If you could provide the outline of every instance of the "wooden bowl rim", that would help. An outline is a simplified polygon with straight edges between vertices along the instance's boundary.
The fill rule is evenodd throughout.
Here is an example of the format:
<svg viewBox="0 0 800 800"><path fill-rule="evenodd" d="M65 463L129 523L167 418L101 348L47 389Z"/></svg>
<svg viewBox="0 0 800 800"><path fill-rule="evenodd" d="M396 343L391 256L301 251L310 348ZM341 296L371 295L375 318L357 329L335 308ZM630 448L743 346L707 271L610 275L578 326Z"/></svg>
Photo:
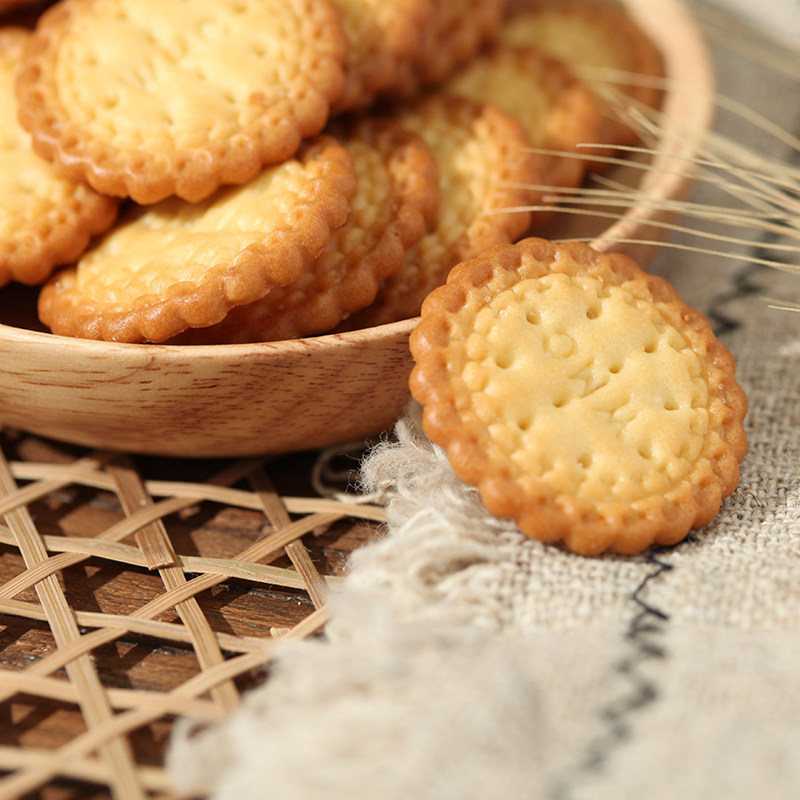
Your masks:
<svg viewBox="0 0 800 800"><path fill-rule="evenodd" d="M249 343L188 345L152 343L130 343L68 337L41 331L34 331L0 323L0 341L13 341L49 347L59 344L67 347L80 349L84 355L122 356L136 353L168 359L179 354L183 361L188 354L195 354L199 357L240 358L246 354L273 353L277 350L286 354L296 353L301 354L311 349L342 349L367 342L409 334L420 318L416 317L374 327L339 333L331 333L296 339Z"/></svg>

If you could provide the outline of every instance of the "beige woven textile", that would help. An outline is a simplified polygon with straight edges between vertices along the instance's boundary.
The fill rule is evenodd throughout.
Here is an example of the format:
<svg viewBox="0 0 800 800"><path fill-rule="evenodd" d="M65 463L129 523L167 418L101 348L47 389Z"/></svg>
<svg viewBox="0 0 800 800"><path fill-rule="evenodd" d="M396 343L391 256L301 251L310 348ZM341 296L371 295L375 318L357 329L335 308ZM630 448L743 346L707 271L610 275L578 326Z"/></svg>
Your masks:
<svg viewBox="0 0 800 800"><path fill-rule="evenodd" d="M527 540L510 524L489 517L474 494L454 477L443 455L420 433L413 406L391 441L376 449L362 465L365 489L389 493L387 536L356 553L324 640L293 643L279 654L269 681L227 722L190 738L188 721L174 739L169 768L178 787L224 799L369 800L621 800L641 797L650 800L787 800L800 796L800 314L769 305L800 301L800 276L752 262L752 258L793 260L766 248L772 241L760 233L762 245L727 248L746 257L727 259L666 250L653 268L671 280L687 302L707 312L738 361L738 377L750 397L749 446L739 487L713 523L677 546L632 557L583 558ZM715 53L721 93L760 111L795 135L800 134L800 78L717 43ZM717 130L787 163L800 167L797 151L721 109ZM790 2L773 5L781 35L800 28L800 5ZM710 204L730 202L717 188L700 186L695 199Z"/></svg>

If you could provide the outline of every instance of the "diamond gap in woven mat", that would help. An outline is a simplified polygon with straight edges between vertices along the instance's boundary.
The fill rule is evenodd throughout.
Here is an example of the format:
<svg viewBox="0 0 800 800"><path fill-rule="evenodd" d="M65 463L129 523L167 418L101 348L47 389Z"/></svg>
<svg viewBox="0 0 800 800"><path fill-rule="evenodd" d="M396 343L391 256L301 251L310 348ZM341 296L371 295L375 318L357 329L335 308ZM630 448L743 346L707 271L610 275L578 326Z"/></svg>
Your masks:
<svg viewBox="0 0 800 800"><path fill-rule="evenodd" d="M185 461L95 453L6 430L0 434L0 800L10 800L31 792L42 798L142 798L170 796L162 761L172 724L178 715L208 722L221 719L239 704L242 693L267 678L273 642L283 636L298 638L321 633L328 618L327 595L344 573L348 555L373 535L384 514L382 508L320 497L311 487L318 454L299 454L273 460Z"/></svg>

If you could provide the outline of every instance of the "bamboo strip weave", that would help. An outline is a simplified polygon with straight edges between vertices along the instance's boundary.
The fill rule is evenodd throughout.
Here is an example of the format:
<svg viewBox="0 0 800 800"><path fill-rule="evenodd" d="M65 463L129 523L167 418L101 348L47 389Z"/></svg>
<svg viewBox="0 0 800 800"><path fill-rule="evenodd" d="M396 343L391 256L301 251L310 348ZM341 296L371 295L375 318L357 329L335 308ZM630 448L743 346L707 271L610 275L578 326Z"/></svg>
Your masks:
<svg viewBox="0 0 800 800"><path fill-rule="evenodd" d="M0 660L0 701L13 719L17 703L68 708L84 720L70 739L51 747L27 743L21 733L17 743L0 742L0 800L10 800L60 784L87 787L86 795L129 799L171 796L163 766L140 759L133 742L153 725L170 726L178 716L216 722L235 709L246 686L263 678L278 637L301 638L322 632L329 617L327 598L342 576L320 571L314 551L315 538L335 525L373 527L385 518L380 505L323 497L282 496L275 487L269 463L261 459L233 460L205 481L154 479L139 471L135 458L107 453L70 454L45 441L35 452L52 455L52 461L8 456L5 432L0 439L0 553L16 558L16 574L4 572L0 588L0 621L10 630L31 625L51 642L37 658L8 666ZM130 648L132 636L140 649L145 641L159 659L174 651L183 668L191 660L192 672L166 689L113 686L102 672L102 656L110 648ZM182 550L172 528L230 510L262 517L262 533L244 541L240 551L223 556ZM210 598L233 587L241 588L241 595L287 593L293 613L305 616L292 624L263 624L259 630L245 632L221 629ZM148 588L159 578L160 589L130 605L125 613L70 606L70 586L81 569L87 574L139 575ZM81 513L85 496L100 509L92 519L109 519L99 531L60 530L39 521L43 506L64 502Z"/></svg>

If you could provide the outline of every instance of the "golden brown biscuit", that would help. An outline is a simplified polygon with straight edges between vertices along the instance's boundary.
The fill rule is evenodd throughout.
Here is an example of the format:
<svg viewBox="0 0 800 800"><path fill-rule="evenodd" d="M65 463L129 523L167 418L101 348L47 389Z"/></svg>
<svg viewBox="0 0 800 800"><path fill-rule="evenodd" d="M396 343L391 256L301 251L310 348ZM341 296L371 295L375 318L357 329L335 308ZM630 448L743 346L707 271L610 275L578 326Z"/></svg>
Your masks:
<svg viewBox="0 0 800 800"><path fill-rule="evenodd" d="M344 87L343 67L348 47L338 7L328 0L221 0L213 4L189 0L63 0L43 13L22 63L18 83L21 122L32 134L35 149L71 180L88 182L99 192L151 204L173 194L190 201L202 200L223 184L239 184L255 178L263 166L293 156L302 138L320 132L327 120L331 103Z"/></svg>
<svg viewBox="0 0 800 800"><path fill-rule="evenodd" d="M367 327L416 316L424 298L432 288L444 283L450 267L493 244L512 241L526 231L531 216L525 205L531 201L530 193L523 186L541 182L538 159L526 150L527 138L519 122L495 106L449 95L436 94L396 112L396 119L422 137L436 157L440 173L440 202L438 214L429 232L408 251L400 271L382 283L374 303L348 320L347 327Z"/></svg>
<svg viewBox="0 0 800 800"><path fill-rule="evenodd" d="M620 116L617 104L657 107L661 94L658 84L663 75L663 65L659 51L620 4L611 0L513 0L507 20L497 33L500 42L513 45L535 45L568 63L596 92L605 116L598 141L605 145L628 145L636 140L635 132ZM613 155L613 151L607 148L606 155Z"/></svg>
<svg viewBox="0 0 800 800"><path fill-rule="evenodd" d="M599 107L592 92L561 60L545 55L540 49L528 46L496 45L485 49L465 67L458 71L442 85L442 90L463 95L482 102L494 102L521 121L534 148L564 153L564 156L544 154L541 159L543 184L556 187L573 187L581 184L585 171L585 160L580 156L587 155L592 151L580 146L597 141L601 123Z"/></svg>
<svg viewBox="0 0 800 800"><path fill-rule="evenodd" d="M331 229L344 223L356 188L352 162L346 151L329 136L314 138L296 157L266 169L246 186L223 189L201 203L192 204L172 198L154 206L137 208L83 256L75 267L56 273L40 292L39 317L55 334L128 342L161 342L191 327L206 327L222 320L231 308L258 300L274 287L286 285L298 279L306 262L317 256L328 243Z"/></svg>
<svg viewBox="0 0 800 800"><path fill-rule="evenodd" d="M477 487L487 508L498 517L513 518L527 535L542 541L562 541L573 551L584 554L637 552L653 544L675 544L693 528L707 524L737 484L746 441L742 423L748 402L735 380L733 356L714 336L705 317L685 305L665 280L648 275L626 256L601 254L582 244L557 245L540 239L526 239L514 245L495 247L453 269L446 285L427 297L410 345L416 362L410 381L412 392L424 407L424 428L433 441L444 447L455 472L466 482Z"/></svg>
<svg viewBox="0 0 800 800"><path fill-rule="evenodd" d="M473 57L484 43L495 33L502 22L509 0L435 0L432 17L423 29L419 30L419 48L414 58L402 67L390 88L392 93L410 97L417 94L426 87L431 87L445 79L453 70Z"/></svg>
<svg viewBox="0 0 800 800"><path fill-rule="evenodd" d="M438 167L432 155L422 140L391 120L368 118L342 128L329 128L351 155L358 184L347 222L332 233L330 242L321 255L306 264L299 279L285 287L273 289L260 300L231 310L222 322L212 327L188 331L175 342L197 344L281 340L316 334L329 330L351 313L369 304L374 299L379 282L399 270L407 248L421 238L438 205Z"/></svg>
<svg viewBox="0 0 800 800"><path fill-rule="evenodd" d="M0 29L0 287L13 280L31 285L45 281L55 267L73 261L85 250L93 236L107 230L113 223L117 214L117 201L97 194L87 186L73 183L57 176L51 165L33 152L29 135L16 120L16 100L13 87L15 74L23 46L30 33L22 28L8 26Z"/></svg>
<svg viewBox="0 0 800 800"><path fill-rule="evenodd" d="M376 95L394 82L419 50L422 31L426 30L437 4L432 0L336 0L343 13L343 23L350 42L350 50L346 65L346 83L344 91L333 104L333 111L337 113L345 110L366 107Z"/></svg>

